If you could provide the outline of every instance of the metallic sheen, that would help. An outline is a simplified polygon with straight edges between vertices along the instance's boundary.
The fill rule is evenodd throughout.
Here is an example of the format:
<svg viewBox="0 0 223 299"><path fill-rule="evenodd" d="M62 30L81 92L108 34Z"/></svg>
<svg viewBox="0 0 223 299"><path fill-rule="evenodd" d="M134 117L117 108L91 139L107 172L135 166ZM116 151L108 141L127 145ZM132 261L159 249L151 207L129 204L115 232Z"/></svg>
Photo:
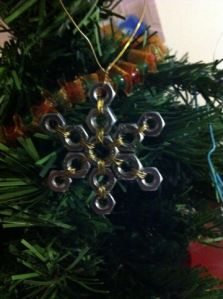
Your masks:
<svg viewBox="0 0 223 299"><path fill-rule="evenodd" d="M89 177L89 183L93 189L97 191L99 187L104 186L107 191L110 192L111 192L115 185L117 181L117 180L112 171L108 168L105 169L104 173L100 173L100 171L96 168L94 168L90 174ZM107 179L106 183L101 183L99 178L102 177L106 177Z"/></svg>
<svg viewBox="0 0 223 299"><path fill-rule="evenodd" d="M56 127L65 127L66 123L62 115L58 113L49 113L42 116L40 123L41 122L42 129L47 133L57 133Z"/></svg>
<svg viewBox="0 0 223 299"><path fill-rule="evenodd" d="M69 176L72 178L85 178L87 175L90 169L91 165L84 154L83 153L79 153L71 152L65 156L64 163L63 162L64 169L69 171L69 169L71 170ZM73 165L75 163L75 161L78 166L78 168L74 168L76 167ZM72 171L73 167L75 170L73 174L72 175Z"/></svg>
<svg viewBox="0 0 223 299"><path fill-rule="evenodd" d="M109 106L112 102L115 96L115 92L113 88L110 83L96 83L90 91L90 95L89 93L90 99L91 99L95 101L99 101L97 100L103 98L105 105Z"/></svg>
<svg viewBox="0 0 223 299"><path fill-rule="evenodd" d="M152 120L154 123L154 125L151 129L148 124L148 129L147 129L143 132L145 136L150 137L155 137L159 136L163 129L165 125L165 123L163 119L160 114L161 113L155 112L145 112L140 118L138 122L138 126L141 127L145 124L147 124L149 123L147 122Z"/></svg>
<svg viewBox="0 0 223 299"><path fill-rule="evenodd" d="M48 184L51 189L56 192L66 192L69 190L70 186L71 182L72 184L72 180L71 178L66 176L64 171L62 171L52 170L49 175L48 178ZM61 180L61 182L58 181Z"/></svg>
<svg viewBox="0 0 223 299"><path fill-rule="evenodd" d="M137 157L133 154L126 154L122 153L117 155L117 160L120 160L120 162L115 165L113 165L113 168L117 178L121 180L135 180L137 176L137 172L143 169L141 163ZM125 169L124 165L126 164L126 169Z"/></svg>
<svg viewBox="0 0 223 299"><path fill-rule="evenodd" d="M86 119L86 122L88 126L92 133L96 133L97 130L103 129L106 135L107 134L111 131L111 130L113 126L116 122L116 118L111 109L107 107L107 108L104 109L103 120L103 124L100 124L100 119L102 116L98 114L98 110L95 108L91 110Z"/></svg>
<svg viewBox="0 0 223 299"><path fill-rule="evenodd" d="M88 135L83 126L79 125L74 125L76 126L65 126L65 130L70 133L66 136L61 135L60 137L66 148L71 151L80 151L84 149L84 145L83 145L88 139ZM80 136L76 142L73 138L72 140L72 135L76 134L76 137Z"/></svg>
<svg viewBox="0 0 223 299"><path fill-rule="evenodd" d="M160 173L157 168L153 167L147 167L143 169L143 172L152 176L150 177L154 177L153 178L152 182L148 182L146 181L146 177L143 179L137 178L137 181L140 187L143 191L154 191L158 190L159 187L163 179L161 174Z"/></svg>
<svg viewBox="0 0 223 299"><path fill-rule="evenodd" d="M110 194L108 194L105 198L95 197L92 202L92 208L95 213L99 215L106 215L111 213L114 208L114 207L116 203L112 195Z"/></svg>

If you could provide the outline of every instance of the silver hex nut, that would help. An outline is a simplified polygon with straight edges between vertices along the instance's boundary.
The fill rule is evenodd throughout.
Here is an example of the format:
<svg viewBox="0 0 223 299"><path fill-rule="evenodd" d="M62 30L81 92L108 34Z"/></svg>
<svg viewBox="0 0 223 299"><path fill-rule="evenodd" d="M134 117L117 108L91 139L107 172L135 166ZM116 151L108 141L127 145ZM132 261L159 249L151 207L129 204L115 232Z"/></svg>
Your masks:
<svg viewBox="0 0 223 299"><path fill-rule="evenodd" d="M165 126L165 123L160 113L151 111L152 112L147 112L142 115L139 120L138 123L139 128L142 128L146 124L145 129L143 132L144 135L148 137L155 137L159 136ZM147 125L147 129L146 127Z"/></svg>
<svg viewBox="0 0 223 299"><path fill-rule="evenodd" d="M154 191L158 190L159 187L163 179L162 176L157 168L153 167L147 167L142 170L146 175L143 179L138 177L137 180L138 183L140 187L143 191ZM147 181L147 176L149 176L150 180L151 181Z"/></svg>
<svg viewBox="0 0 223 299"><path fill-rule="evenodd" d="M90 99L95 100L93 101L98 101L99 99L103 99L105 104L107 106L111 104L116 94L111 84L109 83L104 83L100 82L95 84L94 85L91 89L89 95Z"/></svg>
<svg viewBox="0 0 223 299"><path fill-rule="evenodd" d="M63 164L64 169L67 171L68 175L72 178L85 178L87 175L91 167L91 165L84 154L82 153L69 152L65 157Z"/></svg>
<svg viewBox="0 0 223 299"><path fill-rule="evenodd" d="M94 133L99 130L102 129L104 129L105 134L108 134L111 130L113 126L116 122L117 120L114 114L111 109L107 107L107 108L104 109L104 113L103 114L99 114L97 109L95 108L90 111L86 119L86 122L88 126L92 133Z"/></svg>
<svg viewBox="0 0 223 299"><path fill-rule="evenodd" d="M111 192L115 185L117 181L117 180L112 171L110 170L112 169L106 168L105 171L102 173L101 174L98 168L94 168L90 174L89 177L89 183L92 188L96 191L101 187L103 186L106 190L106 191Z"/></svg>
<svg viewBox="0 0 223 299"><path fill-rule="evenodd" d="M97 196L93 199L92 204L92 208L95 213L99 215L107 215L111 213L114 208L116 203L112 195L111 194L107 194L105 198L102 198Z"/></svg>
<svg viewBox="0 0 223 299"><path fill-rule="evenodd" d="M52 134L58 133L57 128L62 127L60 128L64 128L66 125L66 124L65 120L61 114L57 113L50 113L43 115L40 122L41 124L42 129L47 133L54 133Z"/></svg>
<svg viewBox="0 0 223 299"><path fill-rule="evenodd" d="M67 149L71 151L79 151L83 150L83 143L87 142L88 138L88 135L82 125L76 125L72 126L65 126L64 131L68 132L67 133L60 136L62 141Z"/></svg>
<svg viewBox="0 0 223 299"><path fill-rule="evenodd" d="M144 136L139 130L137 124L131 123L122 123L121 125L120 123L114 135L114 139L117 140L118 144L120 141L120 145L117 147L121 150L120 151L128 152L132 152L136 150L135 149L137 141L141 142L143 140Z"/></svg>
<svg viewBox="0 0 223 299"><path fill-rule="evenodd" d="M65 171L59 170L61 171L56 170L52 170L49 174L48 179L48 184L51 189L56 192L67 192L69 189L72 182L72 179L66 175Z"/></svg>
<svg viewBox="0 0 223 299"><path fill-rule="evenodd" d="M142 167L142 165L138 158L133 154L121 153L117 155L116 160L117 162L113 164L113 169L117 178L121 180L135 180L137 177L138 172L141 171Z"/></svg>
<svg viewBox="0 0 223 299"><path fill-rule="evenodd" d="M115 146L114 145L113 140L110 135L106 136L105 135L103 142L101 142L95 137L91 137L89 140L89 144L93 146L87 149L87 155L88 157L95 166L97 166L99 162L103 161L104 162L106 167L111 165L119 152L117 147Z"/></svg>

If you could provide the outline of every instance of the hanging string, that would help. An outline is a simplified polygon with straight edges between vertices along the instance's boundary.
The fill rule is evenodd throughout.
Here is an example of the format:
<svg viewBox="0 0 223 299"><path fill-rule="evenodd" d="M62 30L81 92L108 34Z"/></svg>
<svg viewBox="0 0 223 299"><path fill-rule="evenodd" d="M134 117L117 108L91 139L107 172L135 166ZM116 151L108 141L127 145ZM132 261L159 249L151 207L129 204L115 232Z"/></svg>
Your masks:
<svg viewBox="0 0 223 299"><path fill-rule="evenodd" d="M109 73L112 68L121 58L129 47L132 42L134 39L139 29L142 24L145 15L146 9L146 0L144 0L144 4L141 16L133 32L121 51L120 52L114 60L110 63L106 69L102 66L98 58L93 45L92 44L90 40L86 35L80 28L71 15L68 11L64 4L62 0L59 0L60 3L64 11L69 18L72 23L79 32L85 39L89 45L96 62L101 70L104 72L105 76L105 80L106 82L109 78Z"/></svg>
<svg viewBox="0 0 223 299"><path fill-rule="evenodd" d="M75 27L79 32L85 39L89 45L90 47L97 64L98 64L99 68L105 73L106 73L106 71L100 63L97 57L97 55L93 46L90 40L80 28L71 15L68 11L64 4L62 0L59 0L60 3L65 13L66 13L70 20L73 24Z"/></svg>
<svg viewBox="0 0 223 299"><path fill-rule="evenodd" d="M106 70L106 73L109 74L109 72L112 68L121 58L129 47L132 42L134 39L138 31L141 26L145 15L146 9L146 1L144 0L144 4L141 16L132 34L125 45L121 51L113 61L114 62L110 63Z"/></svg>

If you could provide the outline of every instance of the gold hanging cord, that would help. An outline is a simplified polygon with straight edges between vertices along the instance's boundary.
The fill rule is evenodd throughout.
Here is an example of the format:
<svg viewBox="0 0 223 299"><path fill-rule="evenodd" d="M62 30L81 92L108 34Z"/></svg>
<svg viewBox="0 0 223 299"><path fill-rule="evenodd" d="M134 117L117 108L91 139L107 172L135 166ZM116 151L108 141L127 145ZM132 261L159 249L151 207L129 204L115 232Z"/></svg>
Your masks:
<svg viewBox="0 0 223 299"><path fill-rule="evenodd" d="M96 62L101 70L105 73L105 80L109 77L109 73L113 66L119 61L126 51L134 39L143 21L144 15L145 17L146 5L146 0L144 0L144 4L141 16L132 34L126 43L123 48L114 60L110 63L106 69L102 66L98 58L94 48L90 40L80 28L71 15L68 11L64 4L62 0L59 0L60 3L64 11L67 15L72 23L79 32L85 39L89 45L90 47Z"/></svg>

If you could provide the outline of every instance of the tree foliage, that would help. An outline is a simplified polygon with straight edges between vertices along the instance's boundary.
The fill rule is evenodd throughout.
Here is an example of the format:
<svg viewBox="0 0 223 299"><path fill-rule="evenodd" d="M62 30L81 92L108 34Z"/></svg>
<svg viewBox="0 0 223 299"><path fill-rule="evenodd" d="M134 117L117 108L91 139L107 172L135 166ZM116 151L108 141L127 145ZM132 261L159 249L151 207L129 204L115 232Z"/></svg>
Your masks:
<svg viewBox="0 0 223 299"><path fill-rule="evenodd" d="M190 64L185 56L178 62L174 56L168 56L160 65L157 73L147 75L143 84L135 86L133 93L129 97L120 92L114 102L113 108L120 121L136 121L143 112L150 110L158 110L167 124L160 138L151 138L138 147L138 151L145 166L157 166L164 177L164 181L159 191L152 193L141 192L135 183L119 184L114 191L117 204L112 216L104 217L95 215L91 210L92 192L85 182L74 182L70 191L62 195L54 193L47 187L46 180L49 169L60 167L62 151L59 141L43 134L40 130L20 139L14 144L0 144L0 198L1 274L0 297L6 299L16 298L63 299L75 298L144 299L223 298L222 291L214 287L220 283L211 277L201 274L201 269L191 269L187 266L188 254L188 245L192 240L218 237L222 230L222 216L219 208L210 207L216 202L215 192L208 168L207 155L210 148L209 123L213 125L218 147L214 157L216 166L221 173L222 167L222 146L220 142L223 130L222 115L222 71L218 67L219 61L207 64L201 62ZM58 89L58 79L68 80L78 75L89 74L97 69L93 57L84 40L72 26L62 11L58 1L34 0L0 1L1 15L14 38L7 42L1 50L0 69L0 119L2 125L8 124L15 113L22 114L24 121L29 117L30 109L41 97L41 92L46 89L53 93ZM100 37L98 23L114 13L105 6L107 1L77 1L65 1L69 10L92 41L99 54L102 49L101 61L106 66L118 49L117 41ZM83 122L92 103L87 103L70 108L58 107L70 121L76 123ZM194 105L195 94L201 94L206 104L199 108ZM207 229L207 223L212 225Z"/></svg>

